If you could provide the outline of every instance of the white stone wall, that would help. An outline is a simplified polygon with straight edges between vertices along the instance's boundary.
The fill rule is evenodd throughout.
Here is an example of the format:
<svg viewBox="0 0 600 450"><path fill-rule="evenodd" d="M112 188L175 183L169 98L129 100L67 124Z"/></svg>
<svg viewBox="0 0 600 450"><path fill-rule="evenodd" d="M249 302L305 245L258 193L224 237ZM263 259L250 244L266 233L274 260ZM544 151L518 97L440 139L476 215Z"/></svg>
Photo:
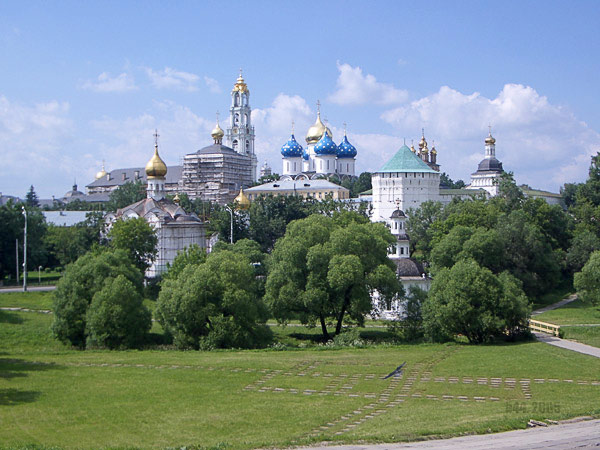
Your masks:
<svg viewBox="0 0 600 450"><path fill-rule="evenodd" d="M301 157L283 157L283 175L295 175L303 171L303 161Z"/></svg>
<svg viewBox="0 0 600 450"><path fill-rule="evenodd" d="M439 173L432 173L403 172L399 173L374 173L372 178L373 196L373 212L371 220L375 222L382 221L388 221L394 210L398 208L406 212L410 208L417 208L426 201L440 201L439 189L440 177Z"/></svg>
<svg viewBox="0 0 600 450"><path fill-rule="evenodd" d="M337 164L337 173L341 175L346 175L355 176L355 158L346 158L338 158L336 162Z"/></svg>
<svg viewBox="0 0 600 450"><path fill-rule="evenodd" d="M470 189L484 189L492 196L498 195L499 191L499 187L500 173L479 174L475 173L471 177L471 184L465 188Z"/></svg>
<svg viewBox="0 0 600 450"><path fill-rule="evenodd" d="M196 244L202 248L207 248L205 229L205 225L197 222L183 222L179 223L175 222L156 227L158 242L158 252L157 257L153 264L146 273L146 276L152 278L164 273L167 269L167 263L172 263L178 253L193 244Z"/></svg>
<svg viewBox="0 0 600 450"><path fill-rule="evenodd" d="M315 172L319 174L326 174L335 173L336 169L336 155L316 155L314 159L315 167Z"/></svg>

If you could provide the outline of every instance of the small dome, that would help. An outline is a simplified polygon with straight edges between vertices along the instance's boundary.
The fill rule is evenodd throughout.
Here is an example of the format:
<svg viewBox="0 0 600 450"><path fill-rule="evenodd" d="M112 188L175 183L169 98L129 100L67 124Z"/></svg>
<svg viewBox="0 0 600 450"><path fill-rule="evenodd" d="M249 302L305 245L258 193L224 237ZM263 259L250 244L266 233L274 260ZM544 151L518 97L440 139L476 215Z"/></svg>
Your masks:
<svg viewBox="0 0 600 450"><path fill-rule="evenodd" d="M492 136L490 131L488 137L486 137L485 142L486 145L491 145L495 144L496 140Z"/></svg>
<svg viewBox="0 0 600 450"><path fill-rule="evenodd" d="M334 142L329 134L325 132L321 138L317 143L314 148L315 153L318 155L336 155L338 151L338 147Z"/></svg>
<svg viewBox="0 0 600 450"><path fill-rule="evenodd" d="M249 90L242 75L242 72L240 68L240 73L237 79L233 89L233 92L237 91L243 93L249 93Z"/></svg>
<svg viewBox="0 0 600 450"><path fill-rule="evenodd" d="M282 146L281 150L281 154L285 157L301 157L303 153L303 148L296 140L294 134L292 134L289 140Z"/></svg>
<svg viewBox="0 0 600 450"><path fill-rule="evenodd" d="M423 134L421 139L419 143L419 147L420 149L427 148L427 142Z"/></svg>
<svg viewBox="0 0 600 450"><path fill-rule="evenodd" d="M478 166L478 172L488 171L499 172L503 172L502 164L499 160L494 157L490 158L486 158L481 161Z"/></svg>
<svg viewBox="0 0 600 450"><path fill-rule="evenodd" d="M224 135L224 131L221 128L218 122L217 123L215 127L211 132L211 136L216 140L218 139L222 139Z"/></svg>
<svg viewBox="0 0 600 450"><path fill-rule="evenodd" d="M309 128L306 137L306 142L309 144L313 144L318 142L325 133L327 133L331 139L332 135L331 130L325 126L321 120L320 113L318 114L315 124Z"/></svg>
<svg viewBox="0 0 600 450"><path fill-rule="evenodd" d="M95 176L96 181L97 180L102 178L106 176L107 174L107 172L105 170L104 164L103 162L101 171L97 172Z"/></svg>
<svg viewBox="0 0 600 450"><path fill-rule="evenodd" d="M353 158L357 156L357 151L355 147L351 144L349 142L345 134L342 142L338 145L337 158Z"/></svg>
<svg viewBox="0 0 600 450"><path fill-rule="evenodd" d="M390 217L391 218L401 218L406 217L404 212L402 210L398 209L396 209L392 214Z"/></svg>
<svg viewBox="0 0 600 450"><path fill-rule="evenodd" d="M239 193L234 200L234 203L241 209L245 209L249 208L251 202L250 201L246 194L243 192L243 188L241 188Z"/></svg>
<svg viewBox="0 0 600 450"><path fill-rule="evenodd" d="M155 151L153 156L146 165L145 170L148 177L151 178L164 177L167 172L167 167L163 160L160 157L158 153L158 145L155 145Z"/></svg>

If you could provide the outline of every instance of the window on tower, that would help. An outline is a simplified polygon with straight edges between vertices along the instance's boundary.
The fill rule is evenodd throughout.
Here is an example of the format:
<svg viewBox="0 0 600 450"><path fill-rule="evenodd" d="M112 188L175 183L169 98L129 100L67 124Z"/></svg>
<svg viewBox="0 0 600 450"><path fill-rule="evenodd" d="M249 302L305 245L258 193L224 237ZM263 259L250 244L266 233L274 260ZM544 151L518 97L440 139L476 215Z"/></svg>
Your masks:
<svg viewBox="0 0 600 450"><path fill-rule="evenodd" d="M240 101L239 96L240 95L236 93L234 97L234 106L239 106Z"/></svg>
<svg viewBox="0 0 600 450"><path fill-rule="evenodd" d="M237 126L239 123L239 115L237 112L234 117L234 124Z"/></svg>
<svg viewBox="0 0 600 450"><path fill-rule="evenodd" d="M236 141L235 139L232 143L232 147L234 150L237 149L238 143L237 139Z"/></svg>

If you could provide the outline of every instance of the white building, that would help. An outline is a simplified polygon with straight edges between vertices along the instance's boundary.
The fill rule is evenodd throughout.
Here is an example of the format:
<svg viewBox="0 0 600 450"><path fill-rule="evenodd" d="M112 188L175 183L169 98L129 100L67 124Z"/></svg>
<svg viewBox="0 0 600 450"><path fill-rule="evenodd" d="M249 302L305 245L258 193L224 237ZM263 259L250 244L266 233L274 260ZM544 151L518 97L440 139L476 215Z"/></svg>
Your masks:
<svg viewBox="0 0 600 450"><path fill-rule="evenodd" d="M389 161L380 169L372 174L372 204L373 208L371 220L375 222L383 221L387 222L396 208L404 211L410 208L418 208L423 202L431 200L440 202L440 173L430 167L407 146L403 145Z"/></svg>
<svg viewBox="0 0 600 450"><path fill-rule="evenodd" d="M471 184L465 188L468 189L484 189L491 196L496 196L499 192L499 181L501 176L504 171L501 162L496 158L495 151L495 144L496 140L491 136L491 129L488 136L485 140L485 158L479 163L477 171L471 175Z"/></svg>
<svg viewBox="0 0 600 450"><path fill-rule="evenodd" d="M188 215L176 202L165 198L165 177L167 173L167 167L158 154L157 134L155 134L155 153L144 169L147 177L147 198L111 213L107 214L105 221L109 229L116 220L142 217L155 229L158 239L157 257L145 275L149 278L155 277L166 271L167 263L171 263L179 252L191 245L195 244L203 248L207 248L206 236L206 225L194 214Z"/></svg>
<svg viewBox="0 0 600 450"><path fill-rule="evenodd" d="M240 70L240 74L231 92L232 100L230 111L230 122L226 134L226 141L229 147L238 153L247 156L251 158L252 181L257 181L257 159L254 146L255 137L254 128L251 123L251 109L249 100L250 92Z"/></svg>
<svg viewBox="0 0 600 450"><path fill-rule="evenodd" d="M346 130L340 144L336 145L332 138L332 132L322 121L318 110L316 122L309 129L306 136L307 149L305 149L297 142L293 130L290 138L281 148L282 160L282 178L291 179L310 179L326 177L336 175L341 178L355 177L355 159L358 151L348 140Z"/></svg>

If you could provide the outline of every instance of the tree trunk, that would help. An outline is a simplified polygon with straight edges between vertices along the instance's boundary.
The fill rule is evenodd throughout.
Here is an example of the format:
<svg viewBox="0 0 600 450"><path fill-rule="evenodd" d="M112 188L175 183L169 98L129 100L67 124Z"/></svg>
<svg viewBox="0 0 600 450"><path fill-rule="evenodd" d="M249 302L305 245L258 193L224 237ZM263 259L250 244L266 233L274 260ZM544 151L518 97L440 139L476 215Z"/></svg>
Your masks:
<svg viewBox="0 0 600 450"><path fill-rule="evenodd" d="M319 315L323 335L326 341L329 341L330 339L329 332L328 334L327 328L324 317L321 313L320 316Z"/></svg>
<svg viewBox="0 0 600 450"><path fill-rule="evenodd" d="M336 326L335 334L336 336L340 334L344 316L345 312L350 300L350 293L348 290L345 294L343 303L342 308L338 317L338 320Z"/></svg>

